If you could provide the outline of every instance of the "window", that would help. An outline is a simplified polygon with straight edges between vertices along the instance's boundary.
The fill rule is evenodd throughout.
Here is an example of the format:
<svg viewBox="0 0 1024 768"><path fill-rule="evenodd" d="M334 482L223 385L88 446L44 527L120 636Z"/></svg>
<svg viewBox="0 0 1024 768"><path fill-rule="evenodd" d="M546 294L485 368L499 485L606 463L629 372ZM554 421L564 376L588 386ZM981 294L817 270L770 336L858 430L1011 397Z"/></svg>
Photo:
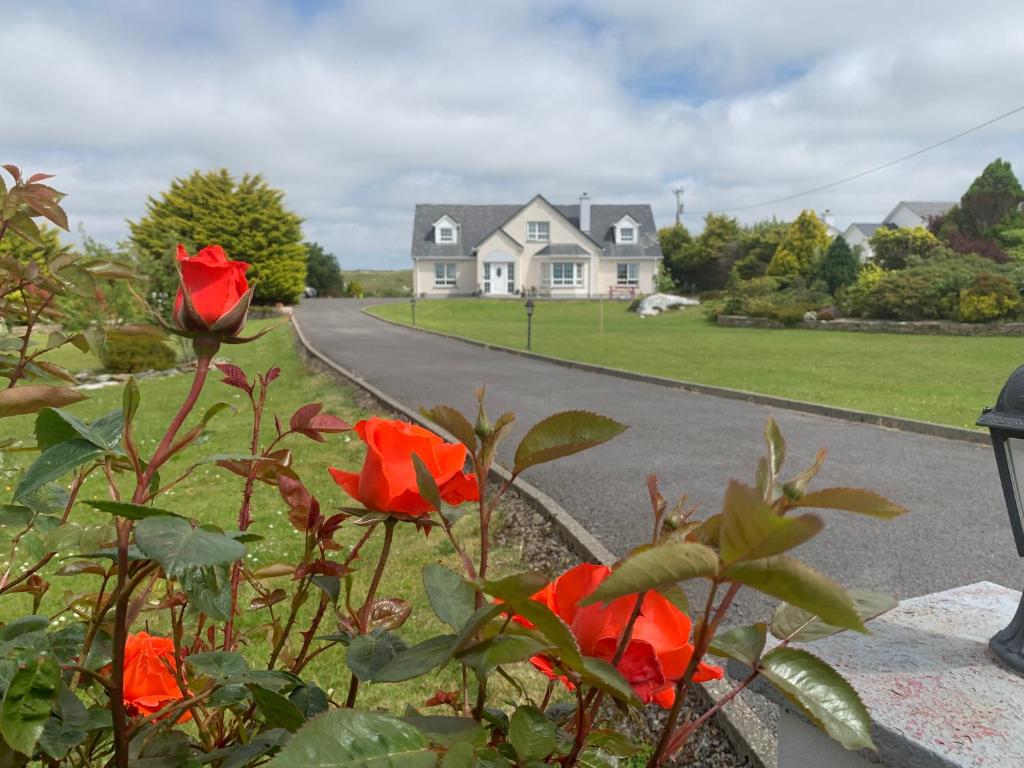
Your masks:
<svg viewBox="0 0 1024 768"><path fill-rule="evenodd" d="M583 263L556 263L545 264L545 273L546 283L552 287L579 287L583 285Z"/></svg>
<svg viewBox="0 0 1024 768"><path fill-rule="evenodd" d="M439 239L439 243L454 243L454 231L452 227L443 226L438 229Z"/></svg>
<svg viewBox="0 0 1024 768"><path fill-rule="evenodd" d="M435 265L435 287L454 287L456 284L456 264L452 262L437 262Z"/></svg>
<svg viewBox="0 0 1024 768"><path fill-rule="evenodd" d="M634 263L619 263L617 266L617 284L627 286L639 286L638 264Z"/></svg>
<svg viewBox="0 0 1024 768"><path fill-rule="evenodd" d="M512 262L508 264L507 273L508 283L507 288L509 293L511 294L515 293L515 266Z"/></svg>
<svg viewBox="0 0 1024 768"><path fill-rule="evenodd" d="M540 242L550 242L550 224L546 221L529 221L527 224L527 241Z"/></svg>
<svg viewBox="0 0 1024 768"><path fill-rule="evenodd" d="M620 244L634 244L636 241L635 236L636 230L632 227L624 227L619 228Z"/></svg>

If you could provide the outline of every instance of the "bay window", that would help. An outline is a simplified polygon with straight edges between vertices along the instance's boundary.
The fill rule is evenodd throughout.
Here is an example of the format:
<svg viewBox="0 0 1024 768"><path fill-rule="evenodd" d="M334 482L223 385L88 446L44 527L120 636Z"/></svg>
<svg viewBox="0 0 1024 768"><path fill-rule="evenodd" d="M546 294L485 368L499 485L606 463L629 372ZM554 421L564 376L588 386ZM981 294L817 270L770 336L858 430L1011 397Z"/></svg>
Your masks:
<svg viewBox="0 0 1024 768"><path fill-rule="evenodd" d="M545 284L550 287L583 287L583 264L576 262L553 262L544 264L544 272Z"/></svg>
<svg viewBox="0 0 1024 768"><path fill-rule="evenodd" d="M434 283L435 287L444 288L455 287L456 283L456 263L452 262L437 262L435 265L435 278Z"/></svg>

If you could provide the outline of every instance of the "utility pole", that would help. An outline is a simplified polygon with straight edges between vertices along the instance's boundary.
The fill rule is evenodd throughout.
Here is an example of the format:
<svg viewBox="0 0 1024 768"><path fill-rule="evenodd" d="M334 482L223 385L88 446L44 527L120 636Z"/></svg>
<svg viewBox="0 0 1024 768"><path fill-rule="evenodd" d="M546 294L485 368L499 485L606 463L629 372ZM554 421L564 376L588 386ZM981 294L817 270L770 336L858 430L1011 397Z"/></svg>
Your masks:
<svg viewBox="0 0 1024 768"><path fill-rule="evenodd" d="M676 200L676 205L675 222L676 226L680 225L684 205L682 201L682 196L684 192L684 187L678 187L673 190Z"/></svg>

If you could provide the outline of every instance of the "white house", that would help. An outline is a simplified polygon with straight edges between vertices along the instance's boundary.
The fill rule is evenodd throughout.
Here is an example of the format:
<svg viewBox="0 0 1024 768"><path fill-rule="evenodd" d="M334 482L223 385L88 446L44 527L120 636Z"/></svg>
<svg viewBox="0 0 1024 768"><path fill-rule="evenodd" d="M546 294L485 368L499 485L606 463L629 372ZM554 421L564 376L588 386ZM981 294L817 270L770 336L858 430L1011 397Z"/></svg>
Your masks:
<svg viewBox="0 0 1024 768"><path fill-rule="evenodd" d="M843 233L843 237L851 247L861 245L861 262L866 262L872 258L873 253L869 240L878 229L884 227L891 229L906 228L927 227L932 217L941 216L950 210L957 203L949 202L900 201L881 223L851 223Z"/></svg>
<svg viewBox="0 0 1024 768"><path fill-rule="evenodd" d="M490 296L540 295L558 298L579 298L614 295L626 296L653 292L655 276L662 256L650 205L593 205L585 193L576 205L553 205L539 194L524 205L418 204L415 209L411 255L413 262L413 292L419 296L485 295Z"/></svg>

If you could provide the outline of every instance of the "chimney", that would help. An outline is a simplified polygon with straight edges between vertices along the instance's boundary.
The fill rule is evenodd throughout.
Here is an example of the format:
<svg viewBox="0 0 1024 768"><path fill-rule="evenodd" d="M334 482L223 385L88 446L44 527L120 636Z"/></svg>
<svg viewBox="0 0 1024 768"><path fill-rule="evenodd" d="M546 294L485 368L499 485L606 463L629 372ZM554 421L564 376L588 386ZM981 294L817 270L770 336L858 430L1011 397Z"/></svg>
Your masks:
<svg viewBox="0 0 1024 768"><path fill-rule="evenodd" d="M822 219L826 226L831 227L835 227L834 220L834 215L830 209L826 209L823 214Z"/></svg>
<svg viewBox="0 0 1024 768"><path fill-rule="evenodd" d="M588 193L584 192L579 199L579 227L582 232L589 234L591 229L591 216L590 197Z"/></svg>

